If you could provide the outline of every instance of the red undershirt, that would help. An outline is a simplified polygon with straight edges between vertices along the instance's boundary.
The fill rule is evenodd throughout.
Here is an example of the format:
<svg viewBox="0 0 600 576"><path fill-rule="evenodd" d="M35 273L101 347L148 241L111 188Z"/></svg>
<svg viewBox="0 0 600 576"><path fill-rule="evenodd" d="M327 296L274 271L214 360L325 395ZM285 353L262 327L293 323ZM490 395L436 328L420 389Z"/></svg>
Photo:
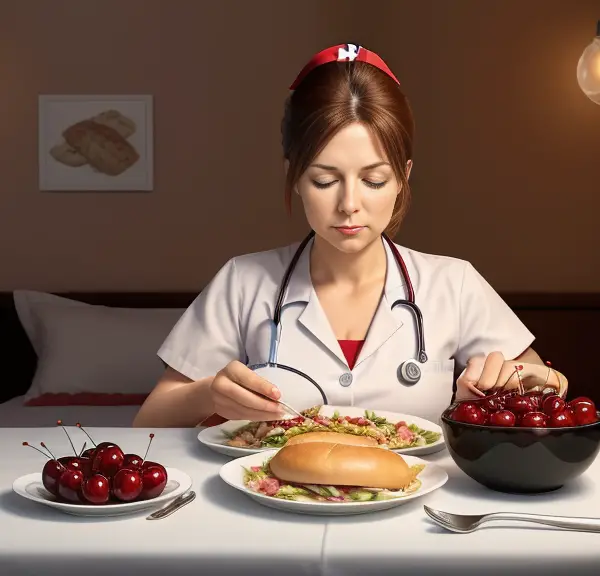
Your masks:
<svg viewBox="0 0 600 576"><path fill-rule="evenodd" d="M353 369L364 343L364 340L338 340L340 346L348 363L350 369Z"/></svg>

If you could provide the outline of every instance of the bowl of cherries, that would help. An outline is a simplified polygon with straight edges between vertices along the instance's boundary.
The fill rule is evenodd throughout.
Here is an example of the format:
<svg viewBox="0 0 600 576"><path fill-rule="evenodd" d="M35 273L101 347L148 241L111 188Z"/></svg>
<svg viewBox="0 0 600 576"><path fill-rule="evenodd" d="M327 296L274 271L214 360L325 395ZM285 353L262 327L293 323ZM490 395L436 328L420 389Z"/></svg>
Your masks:
<svg viewBox="0 0 600 576"><path fill-rule="evenodd" d="M191 478L180 471L146 459L154 434L150 434L150 440L144 457L131 453L126 453L118 444L111 442L95 443L78 422L78 426L92 443L94 447L86 449L87 441L81 450L77 451L66 429L59 420L57 424L63 428L73 451L73 455L56 457L44 442L40 443L41 449L23 441L23 445L32 448L42 454L47 459L40 472L26 475L14 481L13 490L22 496L76 515L120 515L151 507L176 497L189 489L192 483Z"/></svg>
<svg viewBox="0 0 600 576"><path fill-rule="evenodd" d="M449 453L459 468L475 481L493 490L511 493L542 493L560 488L585 472L592 463L600 450L600 414L591 398L580 397L567 401L552 391L525 391L521 388L517 390L496 390L481 398L454 403L441 414L442 426Z"/></svg>

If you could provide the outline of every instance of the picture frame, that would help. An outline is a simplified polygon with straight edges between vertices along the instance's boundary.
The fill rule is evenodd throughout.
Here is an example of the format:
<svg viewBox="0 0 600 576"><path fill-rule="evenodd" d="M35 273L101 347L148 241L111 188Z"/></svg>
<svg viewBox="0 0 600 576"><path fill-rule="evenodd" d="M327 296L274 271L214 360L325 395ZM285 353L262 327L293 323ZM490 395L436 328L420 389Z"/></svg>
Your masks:
<svg viewBox="0 0 600 576"><path fill-rule="evenodd" d="M38 97L38 125L39 187L41 191L124 191L152 191L154 183L153 154L153 97L149 95L53 95L45 94Z"/></svg>

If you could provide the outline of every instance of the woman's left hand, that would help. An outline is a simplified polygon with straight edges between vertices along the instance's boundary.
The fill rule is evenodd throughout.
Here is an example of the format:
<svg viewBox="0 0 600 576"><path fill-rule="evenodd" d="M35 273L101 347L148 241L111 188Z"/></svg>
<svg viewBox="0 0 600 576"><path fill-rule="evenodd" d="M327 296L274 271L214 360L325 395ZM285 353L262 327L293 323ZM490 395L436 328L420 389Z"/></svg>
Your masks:
<svg viewBox="0 0 600 576"><path fill-rule="evenodd" d="M458 379L457 384L456 400L462 400L485 396L487 391L503 388L514 389L521 387L525 390L553 388L563 397L566 392L568 383L564 375L542 364L522 362L520 359L507 361L501 352L493 352L486 356L475 356L469 360L465 369Z"/></svg>

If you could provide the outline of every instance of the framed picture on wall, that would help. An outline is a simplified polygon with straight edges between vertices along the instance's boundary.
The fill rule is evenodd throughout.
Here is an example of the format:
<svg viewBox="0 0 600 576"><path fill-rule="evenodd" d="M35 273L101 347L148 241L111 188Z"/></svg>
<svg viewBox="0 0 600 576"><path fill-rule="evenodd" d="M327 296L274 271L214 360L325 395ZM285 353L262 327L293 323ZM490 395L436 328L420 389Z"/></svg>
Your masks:
<svg viewBox="0 0 600 576"><path fill-rule="evenodd" d="M39 186L41 191L151 191L153 187L153 100L151 95L39 95Z"/></svg>

